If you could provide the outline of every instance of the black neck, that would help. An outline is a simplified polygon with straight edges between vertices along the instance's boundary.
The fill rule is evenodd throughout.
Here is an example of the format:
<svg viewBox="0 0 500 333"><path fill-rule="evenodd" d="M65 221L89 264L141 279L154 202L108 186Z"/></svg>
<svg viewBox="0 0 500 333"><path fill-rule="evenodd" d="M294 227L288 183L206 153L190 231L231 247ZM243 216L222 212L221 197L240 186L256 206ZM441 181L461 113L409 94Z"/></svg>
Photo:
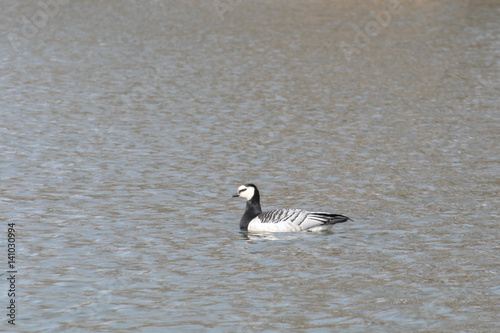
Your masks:
<svg viewBox="0 0 500 333"><path fill-rule="evenodd" d="M259 193L257 189L255 189L255 191L254 195L251 199L246 202L246 208L244 213L240 221L240 230L246 230L248 229L248 225L252 219L259 215L262 212L260 204L260 197Z"/></svg>

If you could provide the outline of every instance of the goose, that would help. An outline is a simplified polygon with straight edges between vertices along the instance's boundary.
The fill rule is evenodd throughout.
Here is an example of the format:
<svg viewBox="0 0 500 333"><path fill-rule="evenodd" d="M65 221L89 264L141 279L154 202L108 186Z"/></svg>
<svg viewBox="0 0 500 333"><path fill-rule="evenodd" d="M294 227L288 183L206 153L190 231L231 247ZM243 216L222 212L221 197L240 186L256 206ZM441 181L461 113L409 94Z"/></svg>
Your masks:
<svg viewBox="0 0 500 333"><path fill-rule="evenodd" d="M333 224L342 223L351 220L349 217L341 215L324 212L311 212L300 209L276 209L262 212L260 201L260 194L257 188L254 184L250 184L241 185L233 196L247 199L245 211L240 221L240 230L252 232L278 232L309 231L322 231L329 230Z"/></svg>

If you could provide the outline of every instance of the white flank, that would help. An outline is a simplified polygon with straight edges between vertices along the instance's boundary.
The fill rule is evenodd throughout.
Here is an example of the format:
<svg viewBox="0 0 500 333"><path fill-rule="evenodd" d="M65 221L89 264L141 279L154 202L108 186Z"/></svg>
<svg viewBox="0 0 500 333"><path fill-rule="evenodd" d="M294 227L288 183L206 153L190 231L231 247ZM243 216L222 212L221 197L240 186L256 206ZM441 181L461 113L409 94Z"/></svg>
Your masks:
<svg viewBox="0 0 500 333"><path fill-rule="evenodd" d="M259 217L256 217L249 223L248 228L248 232L290 232L301 231L304 229L300 225L296 225L291 223L292 222L285 221L277 223L262 223Z"/></svg>
<svg viewBox="0 0 500 333"><path fill-rule="evenodd" d="M333 225L331 224L325 225L327 224L315 227L314 227L307 229L307 231L316 232L323 232L330 231L333 227Z"/></svg>

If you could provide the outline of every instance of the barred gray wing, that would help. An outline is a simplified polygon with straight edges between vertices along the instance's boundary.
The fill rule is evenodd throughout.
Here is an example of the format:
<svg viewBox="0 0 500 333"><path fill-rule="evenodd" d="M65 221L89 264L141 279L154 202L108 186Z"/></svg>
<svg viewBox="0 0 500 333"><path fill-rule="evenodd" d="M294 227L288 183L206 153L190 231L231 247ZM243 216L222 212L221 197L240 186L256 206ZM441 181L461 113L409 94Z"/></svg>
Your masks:
<svg viewBox="0 0 500 333"><path fill-rule="evenodd" d="M307 217L309 213L303 210L297 209L276 209L274 210L266 211L262 213L258 216L262 223L277 223L286 222L291 223L296 225L300 225Z"/></svg>

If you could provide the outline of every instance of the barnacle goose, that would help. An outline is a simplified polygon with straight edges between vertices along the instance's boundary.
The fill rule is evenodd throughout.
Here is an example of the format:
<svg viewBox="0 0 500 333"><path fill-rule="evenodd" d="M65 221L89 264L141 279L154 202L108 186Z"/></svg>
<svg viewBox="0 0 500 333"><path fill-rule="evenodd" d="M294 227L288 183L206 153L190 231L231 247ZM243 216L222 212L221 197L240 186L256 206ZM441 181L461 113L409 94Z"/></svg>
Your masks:
<svg viewBox="0 0 500 333"><path fill-rule="evenodd" d="M278 209L262 212L260 202L260 195L257 187L253 184L246 184L240 186L233 197L241 197L247 199L245 211L240 221L240 229L244 231L259 232L282 232L301 231L305 230L312 231L321 231L330 229L333 224L345 222L352 219L346 216L324 212L310 212L299 209Z"/></svg>

